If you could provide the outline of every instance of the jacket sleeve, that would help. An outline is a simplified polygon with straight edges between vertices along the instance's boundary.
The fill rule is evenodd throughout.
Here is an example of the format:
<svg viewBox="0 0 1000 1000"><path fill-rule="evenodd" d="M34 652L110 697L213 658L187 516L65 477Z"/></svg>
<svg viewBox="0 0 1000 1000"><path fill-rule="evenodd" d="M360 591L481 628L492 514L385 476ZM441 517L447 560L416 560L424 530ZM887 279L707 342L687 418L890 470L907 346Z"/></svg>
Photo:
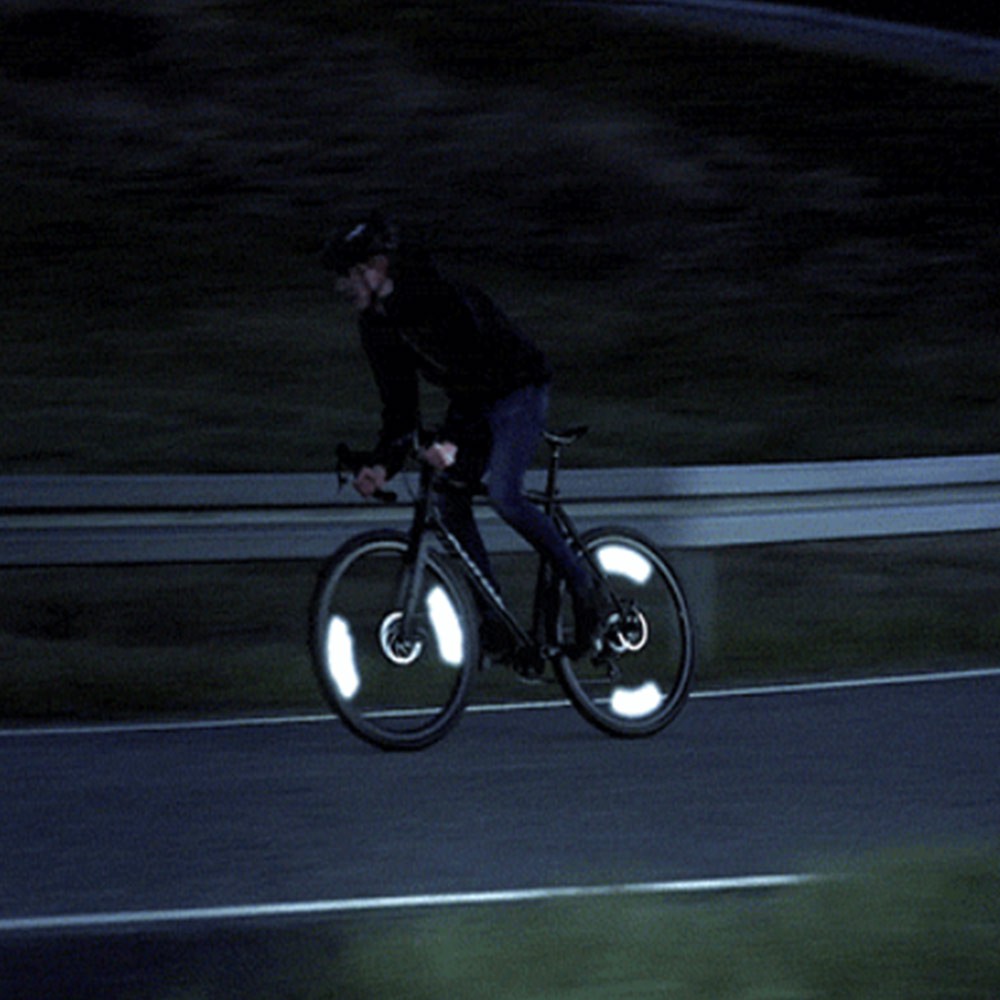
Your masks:
<svg viewBox="0 0 1000 1000"><path fill-rule="evenodd" d="M419 428L419 394L416 365L412 351L390 326L366 315L361 320L361 339L373 373L382 405L380 431L373 453L373 463L384 465L390 478L400 470L409 452L414 434Z"/></svg>

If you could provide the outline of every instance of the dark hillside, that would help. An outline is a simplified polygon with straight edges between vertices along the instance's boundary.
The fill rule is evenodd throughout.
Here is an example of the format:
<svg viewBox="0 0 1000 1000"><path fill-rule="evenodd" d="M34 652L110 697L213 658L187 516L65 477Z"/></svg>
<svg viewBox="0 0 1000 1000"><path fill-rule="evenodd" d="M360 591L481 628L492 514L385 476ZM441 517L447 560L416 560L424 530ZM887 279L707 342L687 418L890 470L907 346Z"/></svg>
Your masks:
<svg viewBox="0 0 1000 1000"><path fill-rule="evenodd" d="M823 2L811 2L807 0L769 0L775 3L791 6L814 7L862 17L874 18L902 24L919 25L989 37L1000 37L1000 10L994 0L964 0L960 3L904 2L897 0L827 0Z"/></svg>
<svg viewBox="0 0 1000 1000"><path fill-rule="evenodd" d="M327 226L378 203L429 235L448 265L481 280L547 346L559 372L556 418L585 419L599 428L577 457L587 464L791 460L995 450L1000 413L996 275L1000 258L997 90L842 57L813 55L540 3L421 4L178 0L130 7L97 0L84 4L15 3L0 11L0 258L3 273L0 461L5 472L276 470L327 468L335 440L371 435L374 400L349 313L336 303L314 255Z"/></svg>

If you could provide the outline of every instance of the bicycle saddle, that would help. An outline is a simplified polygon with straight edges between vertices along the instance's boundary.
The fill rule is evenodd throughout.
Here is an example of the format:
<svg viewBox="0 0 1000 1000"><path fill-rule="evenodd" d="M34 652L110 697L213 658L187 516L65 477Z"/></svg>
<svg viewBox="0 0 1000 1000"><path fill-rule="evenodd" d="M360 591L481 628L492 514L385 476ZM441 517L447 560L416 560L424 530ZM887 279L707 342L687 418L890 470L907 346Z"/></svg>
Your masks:
<svg viewBox="0 0 1000 1000"><path fill-rule="evenodd" d="M570 427L555 429L549 429L544 432L545 439L549 444L554 445L566 446L571 444L585 435L590 428L586 425L575 425Z"/></svg>

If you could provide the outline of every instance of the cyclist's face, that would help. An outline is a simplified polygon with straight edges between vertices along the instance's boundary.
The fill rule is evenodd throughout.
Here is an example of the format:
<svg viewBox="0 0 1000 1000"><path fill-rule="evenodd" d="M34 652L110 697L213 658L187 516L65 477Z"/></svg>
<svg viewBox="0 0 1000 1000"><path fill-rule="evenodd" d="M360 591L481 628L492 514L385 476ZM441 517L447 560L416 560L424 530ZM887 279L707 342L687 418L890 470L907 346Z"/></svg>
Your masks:
<svg viewBox="0 0 1000 1000"><path fill-rule="evenodd" d="M376 300L388 294L391 289L391 282L388 276L388 258L383 255L377 255L362 263L355 265L348 273L346 277L339 278L336 286L338 291L350 299L359 311L364 311Z"/></svg>

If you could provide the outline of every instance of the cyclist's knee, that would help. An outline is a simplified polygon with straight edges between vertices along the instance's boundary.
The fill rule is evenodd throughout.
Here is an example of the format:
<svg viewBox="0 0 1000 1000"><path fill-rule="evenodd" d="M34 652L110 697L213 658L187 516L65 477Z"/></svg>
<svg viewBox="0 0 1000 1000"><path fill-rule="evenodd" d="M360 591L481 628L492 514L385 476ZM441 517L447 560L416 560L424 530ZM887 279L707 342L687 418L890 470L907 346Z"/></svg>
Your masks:
<svg viewBox="0 0 1000 1000"><path fill-rule="evenodd" d="M491 507L509 524L516 527L531 519L534 509L524 496L520 489L495 489L491 486L489 495Z"/></svg>
<svg viewBox="0 0 1000 1000"><path fill-rule="evenodd" d="M489 499L496 512L506 521L517 521L523 513L524 506L527 502L519 488L515 488L503 483L489 483Z"/></svg>

